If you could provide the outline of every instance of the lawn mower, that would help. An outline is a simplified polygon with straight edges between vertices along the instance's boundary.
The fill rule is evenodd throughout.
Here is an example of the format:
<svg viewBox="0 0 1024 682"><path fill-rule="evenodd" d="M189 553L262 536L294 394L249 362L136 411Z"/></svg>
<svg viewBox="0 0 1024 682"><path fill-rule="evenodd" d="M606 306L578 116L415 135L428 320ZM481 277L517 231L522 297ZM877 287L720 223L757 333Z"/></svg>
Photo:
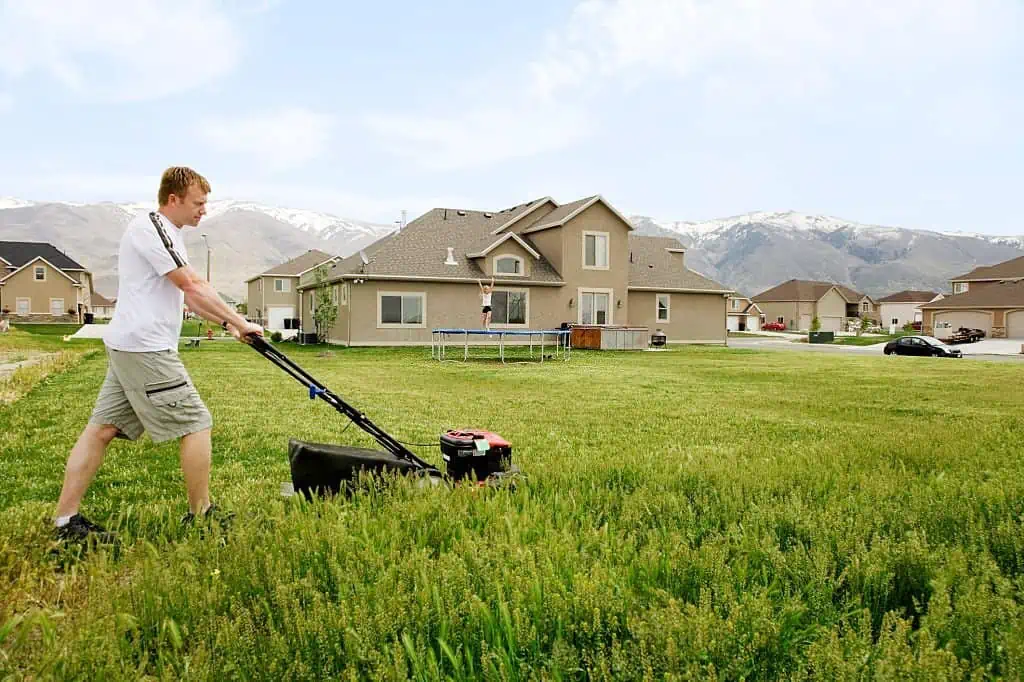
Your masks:
<svg viewBox="0 0 1024 682"><path fill-rule="evenodd" d="M309 442L293 438L289 440L289 459L293 490L311 499L315 495L332 495L352 492L362 472L372 475L399 474L415 477L425 485L464 484L486 487L514 487L520 471L511 461L512 445L497 434L481 429L450 429L440 435L439 444L445 464L444 472L415 455L401 442L376 425L364 414L338 396L261 337L255 335L249 338L250 345L258 352L306 387L310 400L321 399L369 434L383 447L384 451L341 445Z"/></svg>

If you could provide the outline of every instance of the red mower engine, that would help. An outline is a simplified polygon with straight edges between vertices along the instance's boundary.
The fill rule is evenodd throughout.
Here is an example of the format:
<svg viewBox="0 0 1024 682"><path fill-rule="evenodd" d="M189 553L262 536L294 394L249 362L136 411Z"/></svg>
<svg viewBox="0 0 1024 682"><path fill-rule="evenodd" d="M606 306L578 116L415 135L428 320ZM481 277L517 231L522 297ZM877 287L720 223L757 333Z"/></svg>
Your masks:
<svg viewBox="0 0 1024 682"><path fill-rule="evenodd" d="M508 472L511 462L511 444L498 435L487 431L474 429L450 430L440 436L440 446L448 475L455 480L462 480L472 476L479 483L493 475Z"/></svg>

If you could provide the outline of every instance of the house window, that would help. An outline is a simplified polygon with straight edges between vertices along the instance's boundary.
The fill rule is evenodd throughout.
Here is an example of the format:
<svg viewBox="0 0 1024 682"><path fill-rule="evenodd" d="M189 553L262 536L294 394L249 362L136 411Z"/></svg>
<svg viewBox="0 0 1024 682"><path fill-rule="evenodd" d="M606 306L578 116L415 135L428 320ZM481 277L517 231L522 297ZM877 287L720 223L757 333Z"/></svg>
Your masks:
<svg viewBox="0 0 1024 682"><path fill-rule="evenodd" d="M583 267L589 269L608 269L609 257L608 249L609 237L607 232L595 232L583 231L583 245L584 249L583 258Z"/></svg>
<svg viewBox="0 0 1024 682"><path fill-rule="evenodd" d="M861 304L862 313L863 312L868 312L869 310L869 302L865 301Z"/></svg>
<svg viewBox="0 0 1024 682"><path fill-rule="evenodd" d="M501 291L495 290L492 296L492 323L511 325L525 325L527 321L527 291Z"/></svg>
<svg viewBox="0 0 1024 682"><path fill-rule="evenodd" d="M348 283L342 283L340 286L340 305L344 306L348 306L349 291L349 287Z"/></svg>
<svg viewBox="0 0 1024 682"><path fill-rule="evenodd" d="M953 293L955 294L966 293L968 290L968 283L964 282L958 282L953 284Z"/></svg>
<svg viewBox="0 0 1024 682"><path fill-rule="evenodd" d="M777 316L777 323L782 324L784 324L784 318L783 316L779 316L778 318Z"/></svg>
<svg viewBox="0 0 1024 682"><path fill-rule="evenodd" d="M64 298L50 298L50 314L54 316L62 316L64 313Z"/></svg>
<svg viewBox="0 0 1024 682"><path fill-rule="evenodd" d="M30 314L31 304L31 298L18 298L16 301L16 306L17 314L21 316L26 316Z"/></svg>
<svg viewBox="0 0 1024 682"><path fill-rule="evenodd" d="M895 317L894 317L892 318L891 319L891 325L898 325L899 323L899 319Z"/></svg>
<svg viewBox="0 0 1024 682"><path fill-rule="evenodd" d="M668 322L670 318L670 294L658 294L656 298L657 299L656 310L656 320L659 322Z"/></svg>
<svg viewBox="0 0 1024 682"><path fill-rule="evenodd" d="M44 266L34 266L34 281L46 281L46 271Z"/></svg>
<svg viewBox="0 0 1024 682"><path fill-rule="evenodd" d="M579 323L584 324L593 324L600 325L611 324L611 308L612 290L587 290L579 289Z"/></svg>
<svg viewBox="0 0 1024 682"><path fill-rule="evenodd" d="M411 293L399 292L379 292L378 297L378 327L424 327L425 303L426 294L422 292Z"/></svg>
<svg viewBox="0 0 1024 682"><path fill-rule="evenodd" d="M494 266L495 274L514 275L524 275L523 261L520 257L511 255L497 257L494 262Z"/></svg>
<svg viewBox="0 0 1024 682"><path fill-rule="evenodd" d="M739 299L732 299L731 303L733 311L739 310L739 303L740 303Z"/></svg>
<svg viewBox="0 0 1024 682"><path fill-rule="evenodd" d="M290 281L286 279L279 279L274 279L274 291L280 293L288 293L290 290Z"/></svg>

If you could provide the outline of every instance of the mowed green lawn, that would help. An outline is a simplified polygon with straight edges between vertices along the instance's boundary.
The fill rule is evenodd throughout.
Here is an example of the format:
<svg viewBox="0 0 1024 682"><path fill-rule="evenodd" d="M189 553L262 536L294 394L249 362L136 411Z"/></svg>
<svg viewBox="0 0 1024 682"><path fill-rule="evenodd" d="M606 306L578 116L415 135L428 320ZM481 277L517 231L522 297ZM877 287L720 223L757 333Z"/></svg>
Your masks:
<svg viewBox="0 0 1024 682"><path fill-rule="evenodd" d="M85 514L121 530L124 548L56 559L49 554L49 524L67 453L88 416L106 368L98 344L71 344L98 351L0 411L0 676L70 679L282 680L287 679L1021 679L1024 669L1024 364L685 348L663 353L574 353L571 362L503 366L496 362L436 363L425 349L332 349L330 356L284 344L286 352L402 441L431 444L446 427L484 426L508 438L529 481L516 491L424 490L407 485L324 503L282 498L288 438L370 445L370 439L291 379L256 353L235 343L213 343L181 354L215 418L213 498L238 514L228 536L180 529L185 500L175 445L115 443L84 505ZM442 466L437 448L415 448L424 457Z"/></svg>

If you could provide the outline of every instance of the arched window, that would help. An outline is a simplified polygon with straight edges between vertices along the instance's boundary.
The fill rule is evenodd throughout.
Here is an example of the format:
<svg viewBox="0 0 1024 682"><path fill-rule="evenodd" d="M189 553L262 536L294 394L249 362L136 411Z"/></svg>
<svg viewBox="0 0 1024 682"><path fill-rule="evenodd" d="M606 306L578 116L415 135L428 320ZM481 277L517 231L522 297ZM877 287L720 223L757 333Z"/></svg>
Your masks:
<svg viewBox="0 0 1024 682"><path fill-rule="evenodd" d="M520 276L525 275L524 264L522 257L514 255L499 255L494 260L494 275L507 275Z"/></svg>

